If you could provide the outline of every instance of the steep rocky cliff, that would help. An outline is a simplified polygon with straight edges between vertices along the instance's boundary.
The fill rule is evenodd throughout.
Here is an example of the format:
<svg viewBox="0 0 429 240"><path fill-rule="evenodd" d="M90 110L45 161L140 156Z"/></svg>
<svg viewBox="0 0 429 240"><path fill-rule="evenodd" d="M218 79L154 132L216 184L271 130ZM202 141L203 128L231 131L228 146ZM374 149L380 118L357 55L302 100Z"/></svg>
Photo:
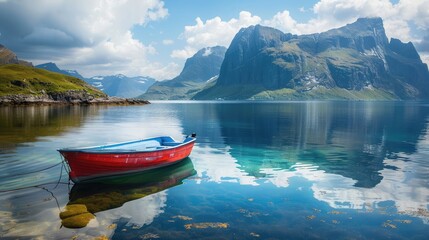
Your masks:
<svg viewBox="0 0 429 240"><path fill-rule="evenodd" d="M381 18L361 18L355 22L340 28L321 33L300 36L285 34L278 30L258 25L243 29L236 35L226 53L216 84L196 94L194 99L356 99L429 99L429 74L427 65L422 62L412 43L403 43L397 39L393 39L389 42L385 32Z"/></svg>

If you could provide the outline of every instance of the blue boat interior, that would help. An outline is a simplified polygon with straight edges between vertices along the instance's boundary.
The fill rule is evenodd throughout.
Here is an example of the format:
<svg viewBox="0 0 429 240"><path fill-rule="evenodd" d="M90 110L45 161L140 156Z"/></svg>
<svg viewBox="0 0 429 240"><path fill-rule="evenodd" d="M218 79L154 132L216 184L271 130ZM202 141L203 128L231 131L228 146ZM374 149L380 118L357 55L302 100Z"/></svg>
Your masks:
<svg viewBox="0 0 429 240"><path fill-rule="evenodd" d="M78 149L61 149L67 151L74 151L97 152L127 152L148 151L153 151L165 149L173 148L191 141L196 138L190 137L186 137L183 142L178 142L171 137L167 136L157 137L153 138L121 143L84 148Z"/></svg>

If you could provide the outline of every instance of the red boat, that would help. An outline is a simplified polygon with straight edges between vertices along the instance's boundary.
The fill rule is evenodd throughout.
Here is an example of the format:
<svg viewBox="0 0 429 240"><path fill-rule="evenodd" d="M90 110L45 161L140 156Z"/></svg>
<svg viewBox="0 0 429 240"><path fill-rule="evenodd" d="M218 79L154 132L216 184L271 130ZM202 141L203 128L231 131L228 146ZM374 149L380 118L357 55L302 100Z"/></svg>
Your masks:
<svg viewBox="0 0 429 240"><path fill-rule="evenodd" d="M184 159L190 155L196 139L196 135L192 134L191 136L187 136L182 142L175 141L172 137L164 136L134 141L119 143L108 145L80 148L64 148L58 150L65 160L69 167L69 175L71 180L75 183L94 178L138 172L167 166L178 162Z"/></svg>

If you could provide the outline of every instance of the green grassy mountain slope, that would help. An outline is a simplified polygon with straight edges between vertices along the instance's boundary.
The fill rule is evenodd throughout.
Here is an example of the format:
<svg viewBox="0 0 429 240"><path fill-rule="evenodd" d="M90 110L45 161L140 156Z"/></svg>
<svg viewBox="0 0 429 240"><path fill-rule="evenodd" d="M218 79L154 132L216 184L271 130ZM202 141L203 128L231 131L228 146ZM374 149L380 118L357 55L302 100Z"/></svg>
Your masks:
<svg viewBox="0 0 429 240"><path fill-rule="evenodd" d="M105 97L106 95L88 84L82 80L69 76L27 66L12 64L0 65L0 96L17 95L17 94L28 95L51 95L64 93L74 91L84 92L94 97Z"/></svg>

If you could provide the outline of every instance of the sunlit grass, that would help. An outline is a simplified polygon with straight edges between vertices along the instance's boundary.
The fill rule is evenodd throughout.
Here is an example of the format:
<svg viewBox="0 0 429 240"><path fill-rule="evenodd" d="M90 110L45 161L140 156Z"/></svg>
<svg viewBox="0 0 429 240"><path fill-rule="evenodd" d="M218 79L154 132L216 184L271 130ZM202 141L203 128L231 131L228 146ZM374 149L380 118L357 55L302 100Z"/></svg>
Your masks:
<svg viewBox="0 0 429 240"><path fill-rule="evenodd" d="M105 96L105 94L91 86L82 80L73 77L36 68L21 65L11 64L0 66L0 96L19 94L41 95L45 93L60 93L72 90L78 90L85 91L97 97Z"/></svg>

